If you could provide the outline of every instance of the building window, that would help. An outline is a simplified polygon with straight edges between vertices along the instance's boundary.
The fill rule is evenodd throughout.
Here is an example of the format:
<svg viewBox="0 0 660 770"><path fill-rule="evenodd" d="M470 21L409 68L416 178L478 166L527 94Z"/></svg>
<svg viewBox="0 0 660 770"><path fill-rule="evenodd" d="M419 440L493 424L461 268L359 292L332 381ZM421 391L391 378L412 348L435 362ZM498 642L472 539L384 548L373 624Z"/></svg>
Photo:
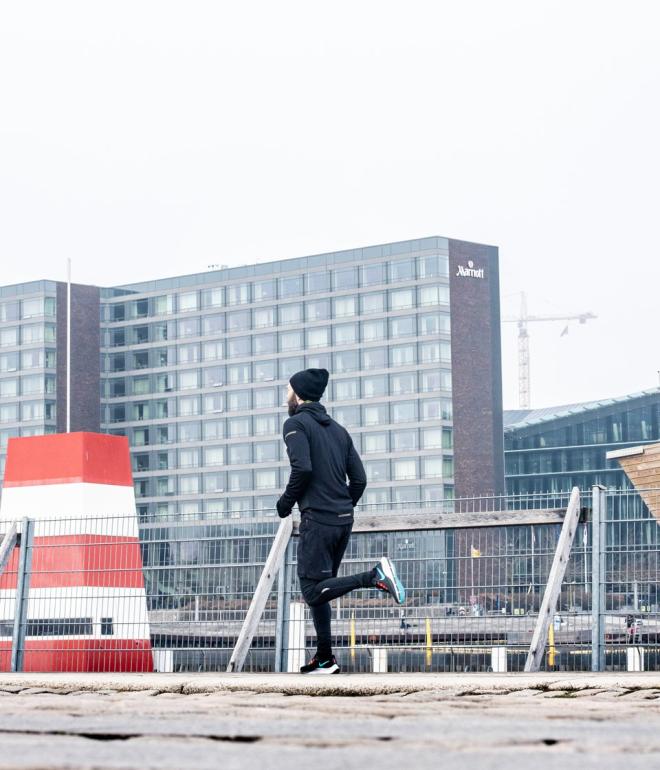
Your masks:
<svg viewBox="0 0 660 770"><path fill-rule="evenodd" d="M448 306L449 302L449 289L447 286L435 285L423 286L419 288L419 305L422 306L443 304Z"/></svg>
<svg viewBox="0 0 660 770"><path fill-rule="evenodd" d="M297 304L281 305L278 309L280 325L288 325L302 323L302 304L296 303Z"/></svg>
<svg viewBox="0 0 660 770"><path fill-rule="evenodd" d="M374 460L366 462L364 466L368 482L380 482L389 480L389 460Z"/></svg>
<svg viewBox="0 0 660 770"><path fill-rule="evenodd" d="M277 361L273 360L269 361L259 361L254 363L254 378L255 382L274 381L277 377Z"/></svg>
<svg viewBox="0 0 660 770"><path fill-rule="evenodd" d="M250 329L251 321L251 312L248 310L238 310L226 314L226 319L227 331L246 331Z"/></svg>
<svg viewBox="0 0 660 770"><path fill-rule="evenodd" d="M255 329L262 328L271 328L275 326L275 307L263 307L261 308L255 308L253 312L253 326Z"/></svg>
<svg viewBox="0 0 660 770"><path fill-rule="evenodd" d="M374 375L362 378L363 393L363 397L368 398L379 397L388 395L388 380L387 375Z"/></svg>
<svg viewBox="0 0 660 770"><path fill-rule="evenodd" d="M331 354L329 353L319 353L306 356L306 368L323 368L331 370Z"/></svg>
<svg viewBox="0 0 660 770"><path fill-rule="evenodd" d="M274 388L267 388L265 389L258 389L253 391L254 395L254 408L262 408L275 407L277 404L277 390ZM276 364L272 362L273 366Z"/></svg>
<svg viewBox="0 0 660 770"><path fill-rule="evenodd" d="M393 502L399 505L415 505L419 504L420 498L420 491L418 486L408 487L394 487L393 492Z"/></svg>
<svg viewBox="0 0 660 770"><path fill-rule="evenodd" d="M306 333L307 337L307 348L322 347L326 347L330 346L330 327L315 327L307 329Z"/></svg>
<svg viewBox="0 0 660 770"><path fill-rule="evenodd" d="M402 395L410 393L415 393L417 389L417 376L415 372L404 372L406 373L395 374L391 375L391 395Z"/></svg>
<svg viewBox="0 0 660 770"><path fill-rule="evenodd" d="M197 291L180 293L178 296L178 308L179 312L191 312L199 309L199 300Z"/></svg>
<svg viewBox="0 0 660 770"><path fill-rule="evenodd" d="M204 466L222 466L225 462L225 448L222 446L209 446L204 448Z"/></svg>
<svg viewBox="0 0 660 770"><path fill-rule="evenodd" d="M182 397L178 399L178 407L179 405L178 413L180 417L193 416L200 414L200 401L198 396L189 396L187 397Z"/></svg>
<svg viewBox="0 0 660 770"><path fill-rule="evenodd" d="M414 451L418 449L418 433L417 429L409 429L407 430L397 430L391 432L392 446L392 451L402 452L405 451Z"/></svg>
<svg viewBox="0 0 660 770"><path fill-rule="evenodd" d="M334 369L335 373L342 373L354 371L357 371L359 367L359 360L358 351L354 350L338 352L333 355L334 361Z"/></svg>
<svg viewBox="0 0 660 770"><path fill-rule="evenodd" d="M386 348L364 348L362 351L362 368L366 370L375 369L383 369L388 367L388 352Z"/></svg>
<svg viewBox="0 0 660 770"><path fill-rule="evenodd" d="M357 289L358 283L357 268L353 267L338 269L332 271L332 285L333 291L352 289Z"/></svg>
<svg viewBox="0 0 660 770"><path fill-rule="evenodd" d="M250 284L234 284L226 287L227 295L227 304L230 305L249 304L250 300Z"/></svg>
<svg viewBox="0 0 660 770"><path fill-rule="evenodd" d="M307 293L315 293L326 292L330 290L330 274L326 271L320 271L318 272L312 272L307 274L306 279L306 289Z"/></svg>
<svg viewBox="0 0 660 770"><path fill-rule="evenodd" d="M228 473L229 487L230 491L251 491L252 487L252 470L241 470L239 471L231 471Z"/></svg>
<svg viewBox="0 0 660 770"><path fill-rule="evenodd" d="M351 427L360 426L360 406L344 406L342 407L333 407L333 417L338 423L346 427Z"/></svg>
<svg viewBox="0 0 660 770"><path fill-rule="evenodd" d="M157 296L152 299L153 305L153 310L155 315L168 315L174 313L174 300L173 295L160 295L162 296Z"/></svg>
<svg viewBox="0 0 660 770"><path fill-rule="evenodd" d="M230 438L243 437L249 436L251 431L251 417L235 417L228 420L228 430Z"/></svg>
<svg viewBox="0 0 660 770"><path fill-rule="evenodd" d="M224 314L213 314L211 315L203 316L203 334L206 336L221 333L225 331L225 319Z"/></svg>
<svg viewBox="0 0 660 770"><path fill-rule="evenodd" d="M370 433L368 432L363 434L364 454L381 453L386 453L388 450L388 433Z"/></svg>
<svg viewBox="0 0 660 770"><path fill-rule="evenodd" d="M389 413L388 404L375 404L373 405L366 405L362 407L363 411L363 421L365 426L374 425L385 425L389 423Z"/></svg>
<svg viewBox="0 0 660 770"><path fill-rule="evenodd" d="M395 346L390 347L390 358L391 366L408 366L416 363L416 345L412 342L411 344Z"/></svg>
<svg viewBox="0 0 660 770"><path fill-rule="evenodd" d="M413 307L415 303L414 298L414 289L410 288L403 289L393 290L389 291L390 310L394 311L398 310L407 309Z"/></svg>
<svg viewBox="0 0 660 770"><path fill-rule="evenodd" d="M0 329L0 347L18 346L18 327L9 327L7 328Z"/></svg>
<svg viewBox="0 0 660 770"><path fill-rule="evenodd" d="M224 394L220 393L214 393L209 395L205 395L203 398L203 408L204 414L216 414L224 412Z"/></svg>
<svg viewBox="0 0 660 770"><path fill-rule="evenodd" d="M357 315L357 307L356 298L353 296L347 296L345 297L338 297L333 299L333 313L335 318L346 317Z"/></svg>
<svg viewBox="0 0 660 770"><path fill-rule="evenodd" d="M252 462L252 455L251 444L237 444L228 446L229 458L228 465L235 465L248 464Z"/></svg>
<svg viewBox="0 0 660 770"><path fill-rule="evenodd" d="M228 358L236 358L249 357L251 354L251 337L239 337L237 338L231 338L227 340L227 352Z"/></svg>
<svg viewBox="0 0 660 770"><path fill-rule="evenodd" d="M227 393L227 406L230 411L248 411L251 407L251 390L243 389L238 391L231 391Z"/></svg>
<svg viewBox="0 0 660 770"><path fill-rule="evenodd" d="M185 449L179 450L179 468L192 468L199 467L199 449L195 448L191 448L189 449Z"/></svg>
<svg viewBox="0 0 660 770"><path fill-rule="evenodd" d="M334 345L344 345L353 344L358 341L358 325L355 323L350 323L346 324L341 324L333 327Z"/></svg>
<svg viewBox="0 0 660 770"><path fill-rule="evenodd" d="M254 355L265 355L277 353L277 339L276 335L271 333L272 334L265 334L255 335L253 338L253 349Z"/></svg>
<svg viewBox="0 0 660 770"><path fill-rule="evenodd" d="M417 421L417 401L401 401L391 403L392 417L392 423L413 422Z"/></svg>
<svg viewBox="0 0 660 770"><path fill-rule="evenodd" d="M419 334L424 336L450 332L450 314L437 312L422 314L419 317Z"/></svg>
<svg viewBox="0 0 660 770"><path fill-rule="evenodd" d="M296 356L298 357L284 358L280 360L279 369L279 373L280 379L288 380L291 376L305 367L304 361L304 357L300 356Z"/></svg>
<svg viewBox="0 0 660 770"><path fill-rule="evenodd" d="M205 289L202 292L202 298L204 308L211 307L220 307L224 305L224 287L215 287L211 288Z"/></svg>
<svg viewBox="0 0 660 770"><path fill-rule="evenodd" d="M204 439L205 441L221 439L225 437L225 420L214 419L216 420L205 419L203 423L204 433Z"/></svg>
<svg viewBox="0 0 660 770"><path fill-rule="evenodd" d="M393 478L398 481L409 480L417 478L417 462L415 458L393 459Z"/></svg>
<svg viewBox="0 0 660 770"><path fill-rule="evenodd" d="M255 471L255 488L259 490L278 488L278 474L276 469L259 469Z"/></svg>
<svg viewBox="0 0 660 770"><path fill-rule="evenodd" d="M254 445L254 458L256 463L279 462L279 443L272 441L270 442L256 442Z"/></svg>
<svg viewBox="0 0 660 770"><path fill-rule="evenodd" d="M179 436L179 440L181 443L192 442L199 442L201 437L200 422L182 422L178 424Z"/></svg>
<svg viewBox="0 0 660 770"><path fill-rule="evenodd" d="M436 277L448 277L449 273L449 263L448 256L444 255L432 255L418 258L418 275L420 279Z"/></svg>
<svg viewBox="0 0 660 770"><path fill-rule="evenodd" d="M256 302L267 301L276 299L276 283L274 279L258 281L253 284L253 300Z"/></svg>
<svg viewBox="0 0 660 770"><path fill-rule="evenodd" d="M356 379L348 379L346 380L339 380L334 383L335 395L335 400L341 401L346 400L355 400L359 398L359 381Z"/></svg>
<svg viewBox="0 0 660 770"><path fill-rule="evenodd" d="M219 387L223 385L225 377L224 374L224 367L220 366L213 366L202 369L203 387L207 388L212 387Z"/></svg>
<svg viewBox="0 0 660 770"><path fill-rule="evenodd" d="M391 283L413 280L415 279L415 261L411 258L406 258L406 259L394 261L389 264L389 279Z"/></svg>
<svg viewBox="0 0 660 770"><path fill-rule="evenodd" d="M202 347L203 355L203 361L223 360L224 356L224 343L221 341L204 342Z"/></svg>
<svg viewBox="0 0 660 770"><path fill-rule="evenodd" d="M443 466L441 457L426 457L422 459L422 470L423 478L441 478L443 474L442 473Z"/></svg>
<svg viewBox="0 0 660 770"><path fill-rule="evenodd" d="M280 298L284 298L298 296L303 293L303 276L288 276L286 277L281 277L279 280Z"/></svg>
<svg viewBox="0 0 660 770"><path fill-rule="evenodd" d="M246 384L250 383L251 369L250 363L246 364L236 364L227 366L227 379L229 384Z"/></svg>
<svg viewBox="0 0 660 770"><path fill-rule="evenodd" d="M373 293L365 294L360 297L361 313L366 314L380 313L385 312L385 294L382 292Z"/></svg>
<svg viewBox="0 0 660 770"><path fill-rule="evenodd" d="M323 299L321 300L310 301L305 304L306 312L306 321L317 321L330 319L331 313L331 305L329 299Z"/></svg>
<svg viewBox="0 0 660 770"><path fill-rule="evenodd" d="M390 337L394 339L402 337L416 336L416 320L415 316L401 316L390 319Z"/></svg>
<svg viewBox="0 0 660 770"><path fill-rule="evenodd" d="M385 264L381 262L361 266L360 270L361 274L361 285L364 286L374 285L386 283L386 271Z"/></svg>
<svg viewBox="0 0 660 770"><path fill-rule="evenodd" d="M275 415L256 415L254 418L254 435L269 435L278 433L277 419Z"/></svg>

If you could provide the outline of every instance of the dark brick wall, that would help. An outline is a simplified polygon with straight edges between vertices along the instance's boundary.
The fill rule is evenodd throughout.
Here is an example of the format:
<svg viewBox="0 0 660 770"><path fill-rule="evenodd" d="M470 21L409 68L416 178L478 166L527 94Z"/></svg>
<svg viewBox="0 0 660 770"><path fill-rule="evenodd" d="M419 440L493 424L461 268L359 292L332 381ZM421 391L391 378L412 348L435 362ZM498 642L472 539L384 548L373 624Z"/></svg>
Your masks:
<svg viewBox="0 0 660 770"><path fill-rule="evenodd" d="M100 432L100 341L99 302L100 292L97 287L72 284L71 305L71 353L72 361L71 384L71 431L81 431ZM66 356L67 288L65 283L57 283L57 432L66 432Z"/></svg>
<svg viewBox="0 0 660 770"><path fill-rule="evenodd" d="M503 415L502 409L501 355L498 250L494 247L449 239L453 403L454 423L454 469L456 496L474 496L504 493ZM475 270L483 269L483 279L459 274L459 265L467 268L470 260Z"/></svg>

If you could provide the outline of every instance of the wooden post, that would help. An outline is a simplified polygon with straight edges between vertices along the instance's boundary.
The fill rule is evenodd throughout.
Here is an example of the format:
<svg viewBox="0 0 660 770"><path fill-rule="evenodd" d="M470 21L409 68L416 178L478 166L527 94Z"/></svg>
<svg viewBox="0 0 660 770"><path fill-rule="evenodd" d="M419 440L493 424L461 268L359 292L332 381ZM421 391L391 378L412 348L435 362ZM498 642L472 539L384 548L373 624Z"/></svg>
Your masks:
<svg viewBox="0 0 660 770"><path fill-rule="evenodd" d="M292 515L282 519L270 551L268 557L240 632L227 669L228 673L241 672L267 600L272 588L274 580L283 562L285 551L293 530Z"/></svg>
<svg viewBox="0 0 660 770"><path fill-rule="evenodd" d="M580 512L580 493L578 487L573 487L547 583L524 669L525 673L539 671L551 622L555 613L558 599L579 520Z"/></svg>

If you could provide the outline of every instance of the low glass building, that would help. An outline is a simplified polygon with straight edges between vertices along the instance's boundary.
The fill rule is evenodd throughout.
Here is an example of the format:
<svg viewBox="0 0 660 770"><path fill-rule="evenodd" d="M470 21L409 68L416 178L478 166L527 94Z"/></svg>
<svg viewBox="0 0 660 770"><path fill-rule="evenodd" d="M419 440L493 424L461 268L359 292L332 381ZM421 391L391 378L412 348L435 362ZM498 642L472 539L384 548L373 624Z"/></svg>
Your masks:
<svg viewBox="0 0 660 770"><path fill-rule="evenodd" d="M505 411L504 420L506 484L508 494L552 493L569 491L574 485L586 490L596 483L609 488L630 488L630 483L616 460L606 460L607 452L622 448L660 441L660 387L644 392L622 397L546 409Z"/></svg>

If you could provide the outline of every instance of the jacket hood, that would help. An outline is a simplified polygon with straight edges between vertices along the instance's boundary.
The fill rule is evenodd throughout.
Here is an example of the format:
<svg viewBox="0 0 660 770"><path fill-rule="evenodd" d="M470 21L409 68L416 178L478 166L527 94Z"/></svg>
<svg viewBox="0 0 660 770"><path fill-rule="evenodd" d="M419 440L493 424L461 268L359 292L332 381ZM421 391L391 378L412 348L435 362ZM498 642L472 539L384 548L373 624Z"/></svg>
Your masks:
<svg viewBox="0 0 660 770"><path fill-rule="evenodd" d="M311 415L316 421L322 425L326 425L330 424L331 420L324 406L318 402L307 402L299 405L296 411L298 413L303 412L303 411Z"/></svg>

